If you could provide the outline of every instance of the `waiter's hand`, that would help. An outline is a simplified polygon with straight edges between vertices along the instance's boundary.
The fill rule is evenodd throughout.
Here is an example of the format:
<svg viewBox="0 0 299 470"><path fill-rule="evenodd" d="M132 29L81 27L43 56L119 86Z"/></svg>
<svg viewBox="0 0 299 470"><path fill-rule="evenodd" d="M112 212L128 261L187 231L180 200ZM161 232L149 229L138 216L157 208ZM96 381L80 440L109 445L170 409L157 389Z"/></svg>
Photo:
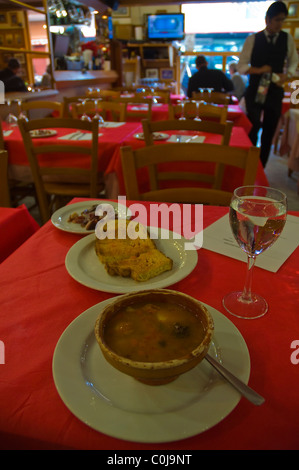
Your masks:
<svg viewBox="0 0 299 470"><path fill-rule="evenodd" d="M260 72L261 74L266 73L271 73L272 71L272 67L268 65L265 65L259 68L260 70Z"/></svg>

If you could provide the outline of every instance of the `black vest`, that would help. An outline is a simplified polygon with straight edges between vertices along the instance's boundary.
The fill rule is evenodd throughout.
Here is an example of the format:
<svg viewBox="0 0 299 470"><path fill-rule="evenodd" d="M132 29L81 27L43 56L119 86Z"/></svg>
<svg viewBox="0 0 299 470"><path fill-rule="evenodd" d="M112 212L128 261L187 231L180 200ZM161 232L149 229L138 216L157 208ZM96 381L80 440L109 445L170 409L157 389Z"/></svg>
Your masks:
<svg viewBox="0 0 299 470"><path fill-rule="evenodd" d="M270 44L267 39L263 31L255 34L255 39L251 57L251 67L260 67L264 65L271 65L273 73L282 73L283 71L285 61L287 57L288 47L288 36L286 32L280 31L278 38L276 40L275 44ZM261 75L255 74L251 74L249 80L249 87L252 93L256 92Z"/></svg>

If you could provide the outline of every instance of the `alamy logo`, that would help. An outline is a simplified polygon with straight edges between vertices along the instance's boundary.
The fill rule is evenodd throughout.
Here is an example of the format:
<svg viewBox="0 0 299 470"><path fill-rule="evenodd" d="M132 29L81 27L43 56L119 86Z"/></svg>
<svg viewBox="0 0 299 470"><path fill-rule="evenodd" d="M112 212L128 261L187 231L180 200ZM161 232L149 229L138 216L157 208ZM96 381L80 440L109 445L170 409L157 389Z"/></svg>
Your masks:
<svg viewBox="0 0 299 470"><path fill-rule="evenodd" d="M203 204L181 204L152 203L148 209L140 203L134 203L128 206L127 209L131 219L127 221L121 217L126 199L123 195L118 198L118 206L116 212L111 204L99 204L96 209L95 214L103 218L96 224L95 233L98 239L124 239L127 237L134 240L135 238L146 239L149 233L150 239L164 238L181 239L182 235L186 239L185 246L185 250L196 250L201 248L203 243ZM157 230L153 228L161 225L163 228L159 235ZM169 228L172 220L172 234L170 235ZM117 217L118 213L117 235L115 221ZM159 221L163 222L160 225Z"/></svg>

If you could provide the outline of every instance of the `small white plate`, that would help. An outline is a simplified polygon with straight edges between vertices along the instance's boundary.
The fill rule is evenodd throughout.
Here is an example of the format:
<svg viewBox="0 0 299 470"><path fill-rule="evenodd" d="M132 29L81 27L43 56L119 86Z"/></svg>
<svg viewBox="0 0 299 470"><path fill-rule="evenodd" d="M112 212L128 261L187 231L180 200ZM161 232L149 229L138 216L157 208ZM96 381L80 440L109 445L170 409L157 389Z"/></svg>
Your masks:
<svg viewBox="0 0 299 470"><path fill-rule="evenodd" d="M165 133L154 132L153 135L153 140L157 140L157 141L161 140L165 140L169 138L169 135ZM138 133L134 135L135 138L140 140L144 140L144 134L142 133Z"/></svg>
<svg viewBox="0 0 299 470"><path fill-rule="evenodd" d="M160 251L173 260L173 266L172 270L163 273L145 282L139 282L132 279L119 276L110 276L105 269L104 265L100 261L95 252L95 235L90 235L81 239L71 247L67 254L65 261L66 268L71 277L81 284L91 288L105 292L118 293L126 293L133 292L145 289L153 289L167 287L176 283L188 276L197 265L198 255L196 250L185 250L185 244L187 241L183 236L179 239L174 238L173 232L163 229L159 229L150 228L151 232L159 235L159 239L154 239L154 243Z"/></svg>
<svg viewBox="0 0 299 470"><path fill-rule="evenodd" d="M113 300L112 298L91 307L74 320L66 329L58 341L54 353L52 367L54 382L59 395L66 406L79 420L92 428L115 438L144 443L158 443L175 441L187 438L206 431L220 422L236 407L241 398L240 394L217 373L207 361L203 360L199 365L170 384L157 386L148 386L118 371L105 360L95 339L94 330L95 321L105 306ZM247 384L250 376L250 356L245 342L241 334L229 319L213 308L206 305L213 318L215 327L214 338L209 353Z"/></svg>
<svg viewBox="0 0 299 470"><path fill-rule="evenodd" d="M67 205L59 209L52 215L51 220L54 226L59 229L67 232L80 234L87 235L95 232L95 230L87 230L79 224L68 221L70 216L75 212L79 215L86 209L90 209L92 206L102 204L107 204L111 205L114 209L118 217L123 218L130 217L131 212L123 205L113 202L105 200L93 200L89 201L84 201L72 204Z"/></svg>
<svg viewBox="0 0 299 470"><path fill-rule="evenodd" d="M37 129L35 130L30 131L30 134L32 138L39 138L50 137L58 134L56 130L46 129Z"/></svg>

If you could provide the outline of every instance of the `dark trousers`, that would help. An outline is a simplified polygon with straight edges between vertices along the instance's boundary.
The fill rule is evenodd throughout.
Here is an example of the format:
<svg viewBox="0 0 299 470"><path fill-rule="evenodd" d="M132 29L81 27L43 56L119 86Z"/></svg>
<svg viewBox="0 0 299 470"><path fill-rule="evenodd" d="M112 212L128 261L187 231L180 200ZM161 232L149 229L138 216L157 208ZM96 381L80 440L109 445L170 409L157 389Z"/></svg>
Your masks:
<svg viewBox="0 0 299 470"><path fill-rule="evenodd" d="M268 160L273 138L281 115L283 94L283 89L275 85L275 88L270 87L266 100L264 104L255 103L255 94L249 93L245 96L247 112L247 116L252 124L252 128L249 134L249 137L252 143L256 146L258 133L261 127L262 129L261 142L260 157L263 167L265 167Z"/></svg>

